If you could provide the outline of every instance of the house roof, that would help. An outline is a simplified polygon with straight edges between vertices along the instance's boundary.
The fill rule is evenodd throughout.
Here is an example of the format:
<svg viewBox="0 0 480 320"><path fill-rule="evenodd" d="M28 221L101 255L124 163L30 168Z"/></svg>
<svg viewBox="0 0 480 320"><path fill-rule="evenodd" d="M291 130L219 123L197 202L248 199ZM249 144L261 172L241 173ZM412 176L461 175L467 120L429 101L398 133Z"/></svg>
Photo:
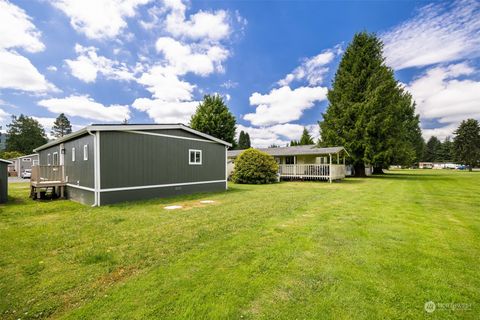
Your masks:
<svg viewBox="0 0 480 320"><path fill-rule="evenodd" d="M231 144L222 140L196 130L182 124L93 124L63 137L49 142L33 150L36 152L51 147L63 142L68 141L74 138L91 132L104 131L127 131L150 130L155 130L178 129L186 131L195 134L204 138L224 145L230 147Z"/></svg>
<svg viewBox="0 0 480 320"><path fill-rule="evenodd" d="M12 164L12 162L4 159L0 159L0 162L3 162L8 164Z"/></svg>
<svg viewBox="0 0 480 320"><path fill-rule="evenodd" d="M11 159L13 160L25 158L37 156L39 155L36 153L32 154L31 154L18 157Z"/></svg>
<svg viewBox="0 0 480 320"><path fill-rule="evenodd" d="M271 148L263 148L257 149L267 153L273 156L284 156L307 155L322 155L335 154L339 153L343 151L348 154L344 147L334 147L320 148L315 145L304 145L300 146L283 147ZM228 152L228 157L233 158L237 157L243 150L232 150Z"/></svg>

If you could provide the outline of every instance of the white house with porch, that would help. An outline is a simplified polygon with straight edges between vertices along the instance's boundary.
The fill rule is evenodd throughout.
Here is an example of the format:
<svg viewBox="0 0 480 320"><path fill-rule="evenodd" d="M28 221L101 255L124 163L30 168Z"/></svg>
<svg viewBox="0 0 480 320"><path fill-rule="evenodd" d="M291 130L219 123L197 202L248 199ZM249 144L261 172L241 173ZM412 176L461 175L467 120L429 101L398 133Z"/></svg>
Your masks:
<svg viewBox="0 0 480 320"><path fill-rule="evenodd" d="M282 147L257 149L273 156L279 165L279 175L281 179L320 180L330 181L342 179L346 177L345 156L349 155L345 148L341 147L336 147L320 148L315 145L301 145L303 146ZM243 150L232 150L227 153L228 161L228 176L232 173L235 163L235 159Z"/></svg>

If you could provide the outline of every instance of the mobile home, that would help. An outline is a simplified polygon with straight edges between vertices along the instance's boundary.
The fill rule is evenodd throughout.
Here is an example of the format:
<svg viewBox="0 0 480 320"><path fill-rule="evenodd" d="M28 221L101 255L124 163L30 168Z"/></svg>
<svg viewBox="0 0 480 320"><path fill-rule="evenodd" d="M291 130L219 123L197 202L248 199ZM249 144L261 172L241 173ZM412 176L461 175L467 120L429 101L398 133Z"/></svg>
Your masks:
<svg viewBox="0 0 480 320"><path fill-rule="evenodd" d="M98 206L120 202L170 196L191 193L225 190L227 187L226 162L228 143L180 124L171 125L165 124L139 125L130 124L126 125L91 125L64 137L41 146L35 150L39 155L39 165L33 167L31 184L33 193L49 187L60 188L65 197L85 204Z"/></svg>

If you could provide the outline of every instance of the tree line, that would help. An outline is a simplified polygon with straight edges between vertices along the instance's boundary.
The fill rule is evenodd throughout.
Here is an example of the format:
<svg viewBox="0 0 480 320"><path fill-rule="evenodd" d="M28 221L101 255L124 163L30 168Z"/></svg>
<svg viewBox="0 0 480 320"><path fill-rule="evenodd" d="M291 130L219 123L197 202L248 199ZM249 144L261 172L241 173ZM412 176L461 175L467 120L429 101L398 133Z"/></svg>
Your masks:
<svg viewBox="0 0 480 320"><path fill-rule="evenodd" d="M480 129L478 121L473 119L464 120L454 134L453 140L448 139L443 142L432 136L426 144L423 138L415 103L411 95L394 77L394 70L386 65L383 53L383 43L375 34L361 32L354 35L353 39L344 52L327 95L328 105L319 122L320 140L315 142L305 127L299 140L291 140L289 146L317 144L319 147L344 146L350 155L349 161L354 167L355 176L365 176L365 166L374 166L374 173L381 173L392 164L410 166L422 161L454 160L473 167L480 163ZM231 143L233 149L247 149L251 147L249 132L241 131L237 142L236 135L236 119L220 95L205 95L188 124L194 129ZM34 148L47 142L44 129L35 119L21 115L12 118L12 122L8 127L7 152L31 153ZM71 132L71 124L62 113L56 120L52 132L56 138Z"/></svg>

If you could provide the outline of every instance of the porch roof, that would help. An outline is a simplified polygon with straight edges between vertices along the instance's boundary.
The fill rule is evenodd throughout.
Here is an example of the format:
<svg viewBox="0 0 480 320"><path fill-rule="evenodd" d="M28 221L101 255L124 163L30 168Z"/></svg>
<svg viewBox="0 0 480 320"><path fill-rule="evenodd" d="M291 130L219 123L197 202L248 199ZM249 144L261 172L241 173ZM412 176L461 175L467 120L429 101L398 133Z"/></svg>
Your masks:
<svg viewBox="0 0 480 320"><path fill-rule="evenodd" d="M344 147L334 147L320 148L315 145L304 145L300 146L281 147L273 148L263 148L257 149L273 156L285 156L308 155L324 155L341 153L342 151L348 154ZM245 150L229 150L228 153L228 158L234 158L236 157Z"/></svg>

